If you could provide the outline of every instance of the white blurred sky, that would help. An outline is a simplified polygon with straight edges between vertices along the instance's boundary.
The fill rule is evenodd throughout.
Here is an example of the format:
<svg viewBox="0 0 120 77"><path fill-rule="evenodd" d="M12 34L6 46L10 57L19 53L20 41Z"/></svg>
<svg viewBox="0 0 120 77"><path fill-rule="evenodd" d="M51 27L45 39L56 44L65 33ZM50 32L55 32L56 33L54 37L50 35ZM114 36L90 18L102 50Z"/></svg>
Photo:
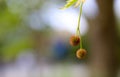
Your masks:
<svg viewBox="0 0 120 77"><path fill-rule="evenodd" d="M64 4L63 5L56 3L55 5L55 2L50 2L46 3L43 7L42 12L41 11L37 11L31 14L29 18L29 22L31 27L35 29L37 29L41 28L42 24L41 22L43 22L50 25L53 29L58 30L66 30L72 33L75 33L76 31L77 24L78 20L79 8L75 8L71 7L65 10L60 10L59 8L63 6ZM86 1L83 7L83 12L87 17L91 17L92 18L97 15L98 11L98 8L95 2L95 0L86 0ZM87 32L88 28L88 23L87 23L85 18L82 14L81 23L81 28L80 26L81 34L83 35ZM115 12L116 16L120 18L120 0L115 0Z"/></svg>

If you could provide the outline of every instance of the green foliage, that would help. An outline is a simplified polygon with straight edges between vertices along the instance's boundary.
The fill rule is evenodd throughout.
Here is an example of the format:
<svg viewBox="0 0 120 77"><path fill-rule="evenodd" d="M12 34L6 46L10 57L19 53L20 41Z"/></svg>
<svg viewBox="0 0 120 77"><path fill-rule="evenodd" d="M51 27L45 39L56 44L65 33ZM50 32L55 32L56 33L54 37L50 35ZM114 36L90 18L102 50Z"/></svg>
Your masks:
<svg viewBox="0 0 120 77"><path fill-rule="evenodd" d="M69 0L65 1L67 2L63 8L60 9L65 9L70 7L71 6L76 2L78 1L76 0Z"/></svg>
<svg viewBox="0 0 120 77"><path fill-rule="evenodd" d="M5 61L9 61L13 59L19 55L19 53L20 53L29 48L32 48L33 44L33 42L30 35L30 32L28 32L29 28L24 27L26 26L25 21L24 23L21 17L20 13L14 13L11 11L11 7L8 7L7 2L7 0L5 1L0 2L0 55L2 55L2 59L7 60ZM15 8L18 6L16 5L14 8ZM19 10L19 9L20 8L16 9Z"/></svg>
<svg viewBox="0 0 120 77"><path fill-rule="evenodd" d="M33 11L31 10L34 10L40 6L41 4L41 0L6 0L6 5L7 3L8 8L12 13L19 14L23 16L25 16L26 12L28 14L29 13Z"/></svg>
<svg viewBox="0 0 120 77"><path fill-rule="evenodd" d="M2 49L4 57L4 59L8 61L9 60L13 59L14 58L20 53L26 49L31 48L33 43L30 38L28 38L27 36L25 37L14 39L9 42L7 42L7 43Z"/></svg>
<svg viewBox="0 0 120 77"><path fill-rule="evenodd" d="M5 10L1 13L0 14L0 37L4 35L4 34L8 32L12 29L17 27L20 22L20 17L17 15L15 15L11 13L6 9L7 10Z"/></svg>

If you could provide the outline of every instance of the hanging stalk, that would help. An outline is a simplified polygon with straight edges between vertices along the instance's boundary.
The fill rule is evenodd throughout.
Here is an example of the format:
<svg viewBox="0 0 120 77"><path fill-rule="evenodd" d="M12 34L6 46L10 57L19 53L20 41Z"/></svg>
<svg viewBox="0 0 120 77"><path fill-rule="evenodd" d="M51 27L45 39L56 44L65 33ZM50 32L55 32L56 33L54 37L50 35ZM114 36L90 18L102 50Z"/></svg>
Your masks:
<svg viewBox="0 0 120 77"><path fill-rule="evenodd" d="M79 36L81 41L80 44L80 48L82 48L82 39L80 31L80 24L82 12L83 2L80 3L80 8L78 20L78 24L76 32L76 36L77 34Z"/></svg>

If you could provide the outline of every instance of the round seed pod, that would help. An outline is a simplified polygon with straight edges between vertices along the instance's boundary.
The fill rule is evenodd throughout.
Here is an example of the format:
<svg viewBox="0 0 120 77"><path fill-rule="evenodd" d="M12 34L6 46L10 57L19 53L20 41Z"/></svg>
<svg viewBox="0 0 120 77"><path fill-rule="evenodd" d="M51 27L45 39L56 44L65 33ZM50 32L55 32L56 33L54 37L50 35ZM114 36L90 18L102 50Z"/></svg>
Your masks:
<svg viewBox="0 0 120 77"><path fill-rule="evenodd" d="M75 46L79 45L80 41L80 40L79 36L71 36L70 39L70 45Z"/></svg>
<svg viewBox="0 0 120 77"><path fill-rule="evenodd" d="M85 57L87 53L88 52L84 49L79 49L78 51L77 49L76 56L78 59L82 59L85 58Z"/></svg>

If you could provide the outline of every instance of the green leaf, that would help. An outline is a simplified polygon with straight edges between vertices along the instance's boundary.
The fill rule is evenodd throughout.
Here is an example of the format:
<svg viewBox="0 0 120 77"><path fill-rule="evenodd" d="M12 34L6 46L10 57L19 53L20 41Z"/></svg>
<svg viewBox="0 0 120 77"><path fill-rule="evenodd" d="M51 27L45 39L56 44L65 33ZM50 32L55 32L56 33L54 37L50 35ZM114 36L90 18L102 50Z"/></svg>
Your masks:
<svg viewBox="0 0 120 77"><path fill-rule="evenodd" d="M78 0L74 6L75 8L79 6L81 2L81 0Z"/></svg>
<svg viewBox="0 0 120 77"><path fill-rule="evenodd" d="M63 8L60 9L64 9L68 8L74 4L77 0L69 0L65 1L67 2L64 6Z"/></svg>

